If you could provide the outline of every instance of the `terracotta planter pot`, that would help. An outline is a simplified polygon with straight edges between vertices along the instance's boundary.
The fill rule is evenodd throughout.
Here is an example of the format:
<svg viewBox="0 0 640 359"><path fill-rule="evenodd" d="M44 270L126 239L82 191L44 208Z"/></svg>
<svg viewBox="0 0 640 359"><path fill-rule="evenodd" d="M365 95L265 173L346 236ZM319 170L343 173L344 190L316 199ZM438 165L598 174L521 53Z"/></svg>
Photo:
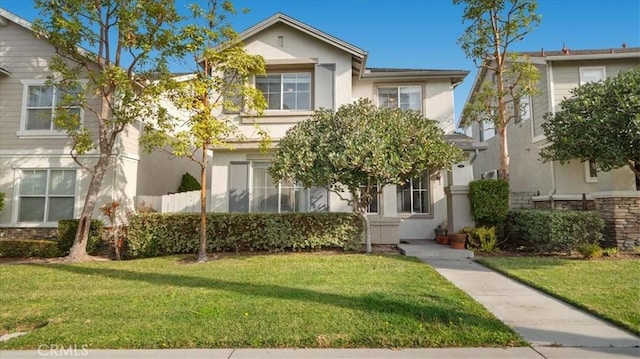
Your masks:
<svg viewBox="0 0 640 359"><path fill-rule="evenodd" d="M440 235L436 237L436 243L444 245L449 245L449 241L448 236Z"/></svg>
<svg viewBox="0 0 640 359"><path fill-rule="evenodd" d="M450 246L454 249L465 249L465 246L467 238L467 234L461 233L455 233L453 234L449 234L448 237L450 244Z"/></svg>

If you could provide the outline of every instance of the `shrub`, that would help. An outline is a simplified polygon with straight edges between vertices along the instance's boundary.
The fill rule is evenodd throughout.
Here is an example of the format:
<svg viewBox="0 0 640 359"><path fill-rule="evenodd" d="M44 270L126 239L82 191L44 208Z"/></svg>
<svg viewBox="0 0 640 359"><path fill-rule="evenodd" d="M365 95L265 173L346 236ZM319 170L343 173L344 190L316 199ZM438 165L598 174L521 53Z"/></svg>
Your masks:
<svg viewBox="0 0 640 359"><path fill-rule="evenodd" d="M0 257L38 257L49 258L58 257L60 253L56 242L51 240L2 240L0 243Z"/></svg>
<svg viewBox="0 0 640 359"><path fill-rule="evenodd" d="M5 202L5 193L1 192L0 193L0 213L3 210Z"/></svg>
<svg viewBox="0 0 640 359"><path fill-rule="evenodd" d="M620 253L620 249L617 247L610 247L608 248L604 248L603 251L604 256L611 257L618 257Z"/></svg>
<svg viewBox="0 0 640 359"><path fill-rule="evenodd" d="M255 213L208 213L207 218L207 245L209 251L295 251L311 249L334 248L353 250L359 247L363 231L361 216L349 213ZM134 257L146 257L182 253L196 253L198 249L200 219L199 214L164 214L151 213L132 216L129 223L128 236L129 254Z"/></svg>
<svg viewBox="0 0 640 359"><path fill-rule="evenodd" d="M494 227L502 227L507 217L509 210L509 185L505 180L497 179L485 179L481 180L472 181L469 186L469 193L471 212L477 226Z"/></svg>
<svg viewBox="0 0 640 359"><path fill-rule="evenodd" d="M197 179L187 172L185 172L182 177L182 180L177 192L185 192L199 190L201 189L201 186Z"/></svg>
<svg viewBox="0 0 640 359"><path fill-rule="evenodd" d="M79 221L78 219L58 220L58 238L57 242L61 255L68 255L74 241ZM90 224L89 236L86 249L88 254L95 254L97 248L101 241L103 230L103 222L94 218Z"/></svg>
<svg viewBox="0 0 640 359"><path fill-rule="evenodd" d="M584 243L577 245L576 250L579 253L586 259L595 259L603 257L603 250L598 244L592 243Z"/></svg>
<svg viewBox="0 0 640 359"><path fill-rule="evenodd" d="M495 227L480 227L472 229L469 233L468 242L470 248L478 250L482 252L491 253L497 250L498 240Z"/></svg>
<svg viewBox="0 0 640 359"><path fill-rule="evenodd" d="M579 244L598 244L602 239L601 231L604 226L604 221L597 213L588 211L558 210L523 209L509 211L509 226L518 239L518 243L534 251L543 253L569 251L575 250Z"/></svg>

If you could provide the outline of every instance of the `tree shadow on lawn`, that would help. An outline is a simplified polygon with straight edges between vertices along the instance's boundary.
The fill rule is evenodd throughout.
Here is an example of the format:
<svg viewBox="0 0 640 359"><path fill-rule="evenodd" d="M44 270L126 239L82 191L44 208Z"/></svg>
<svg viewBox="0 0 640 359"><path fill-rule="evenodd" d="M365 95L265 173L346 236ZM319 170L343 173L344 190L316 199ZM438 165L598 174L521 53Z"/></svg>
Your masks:
<svg viewBox="0 0 640 359"><path fill-rule="evenodd" d="M174 274L156 273L107 268L91 268L65 264L47 266L51 269L59 270L81 275L99 276L135 282L145 282L156 285L168 285L177 287L202 288L277 299L301 301L358 310L365 312L377 312L383 314L401 315L407 318L427 323L436 324L441 323L447 326L456 325L473 326L483 331L498 332L512 331L497 319L489 317L483 317L465 310L462 304L458 310L452 305L447 303L440 306L426 303L422 304L410 303L385 297L385 293L377 292L356 297L277 285L268 285ZM425 292L425 300L437 300L438 297Z"/></svg>

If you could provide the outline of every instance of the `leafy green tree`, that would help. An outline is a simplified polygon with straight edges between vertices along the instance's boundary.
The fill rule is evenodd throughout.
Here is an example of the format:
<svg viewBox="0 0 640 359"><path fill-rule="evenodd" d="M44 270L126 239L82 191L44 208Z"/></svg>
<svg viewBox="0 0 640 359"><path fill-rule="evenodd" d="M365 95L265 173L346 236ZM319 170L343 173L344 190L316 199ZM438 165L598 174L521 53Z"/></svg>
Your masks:
<svg viewBox="0 0 640 359"><path fill-rule="evenodd" d="M490 80L483 82L475 97L463 110L461 126L465 128L475 121L493 124L500 141L500 168L504 179L509 181L509 156L507 134L507 125L518 117L526 105L523 99L536 93L536 87L539 77L537 69L523 56L508 52L511 45L524 39L525 36L538 26L541 16L534 14L538 3L534 0L453 0L454 5L464 4L463 22L470 23L458 41L467 57L474 60L477 67L487 71Z"/></svg>
<svg viewBox="0 0 640 359"><path fill-rule="evenodd" d="M384 108L377 108L369 99L360 99L355 103L343 105L336 111L325 109L316 110L312 117L289 129L278 145L269 172L275 181L290 179L297 181L307 188L314 186L324 187L335 193L350 204L354 212L361 214L366 225L366 240L367 252L371 252L370 224L365 213L377 185L379 193L384 186L404 184L409 180L424 174L426 170L445 169L463 158L461 150L443 140L443 132L434 120L426 119L418 112ZM351 197L342 197L346 193Z"/></svg>
<svg viewBox="0 0 640 359"><path fill-rule="evenodd" d="M560 110L554 114L547 114L542 127L550 145L541 150L541 157L546 161L556 160L562 163L577 159L581 161L595 161L597 168L606 171L627 166L636 175L636 187L640 190L640 66L634 69L620 73L615 77L607 79L603 82L587 83L572 90L572 97L566 98L560 103Z"/></svg>
<svg viewBox="0 0 640 359"><path fill-rule="evenodd" d="M197 262L207 262L206 226L206 177L209 155L214 147L233 148L232 143L244 137L233 121L238 112L260 114L267 105L262 92L249 85L249 77L266 72L262 56L247 54L236 33L228 22L228 17L237 13L231 1L208 0L206 9L196 5L191 5L192 21L178 33L182 49L190 58L195 59L195 71L191 77L176 84L165 96L177 110L187 116L176 115L146 126L141 142L142 146L149 151L156 149L164 150L176 156L187 158L200 166L200 207L201 211L200 243ZM267 133L256 127L257 133L263 140L264 147L268 139Z"/></svg>
<svg viewBox="0 0 640 359"><path fill-rule="evenodd" d="M174 28L181 19L175 8L173 1L159 0L69 0L65 1L35 0L35 6L40 10L40 18L34 25L36 33L46 38L56 49L56 54L48 65L55 74L48 82L63 94L61 102L55 112L54 124L64 130L72 140L71 157L90 175L90 182L86 193L75 240L69 255L70 261L80 261L87 258L86 246L92 216L102 182L110 160L119 141L119 134L136 121L154 117L162 117L163 113L155 104L169 75L167 59L174 51ZM77 111L69 108L69 106L81 107L87 115L82 122ZM83 156L97 150L97 160ZM82 50L81 45L90 48L93 52Z"/></svg>

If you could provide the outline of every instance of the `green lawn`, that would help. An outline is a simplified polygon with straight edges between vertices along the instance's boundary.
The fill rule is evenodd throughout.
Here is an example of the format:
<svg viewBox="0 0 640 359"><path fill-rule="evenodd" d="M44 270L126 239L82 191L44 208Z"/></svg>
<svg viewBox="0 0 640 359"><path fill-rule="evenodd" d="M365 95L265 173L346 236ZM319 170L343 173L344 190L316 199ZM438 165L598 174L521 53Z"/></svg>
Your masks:
<svg viewBox="0 0 640 359"><path fill-rule="evenodd" d="M640 335L640 259L594 260L583 260L542 257L487 257L478 259L479 262L550 294L560 298L634 332Z"/></svg>
<svg viewBox="0 0 640 359"><path fill-rule="evenodd" d="M88 345L92 348L172 348L227 347L450 347L526 345L521 338L482 307L437 274L434 270L415 259L394 255L287 254L246 256L232 255L204 264L185 264L180 256L120 262L98 262L83 264L0 265L0 324L3 332L34 330L29 334L0 344L0 348L36 348L42 343Z"/></svg>

